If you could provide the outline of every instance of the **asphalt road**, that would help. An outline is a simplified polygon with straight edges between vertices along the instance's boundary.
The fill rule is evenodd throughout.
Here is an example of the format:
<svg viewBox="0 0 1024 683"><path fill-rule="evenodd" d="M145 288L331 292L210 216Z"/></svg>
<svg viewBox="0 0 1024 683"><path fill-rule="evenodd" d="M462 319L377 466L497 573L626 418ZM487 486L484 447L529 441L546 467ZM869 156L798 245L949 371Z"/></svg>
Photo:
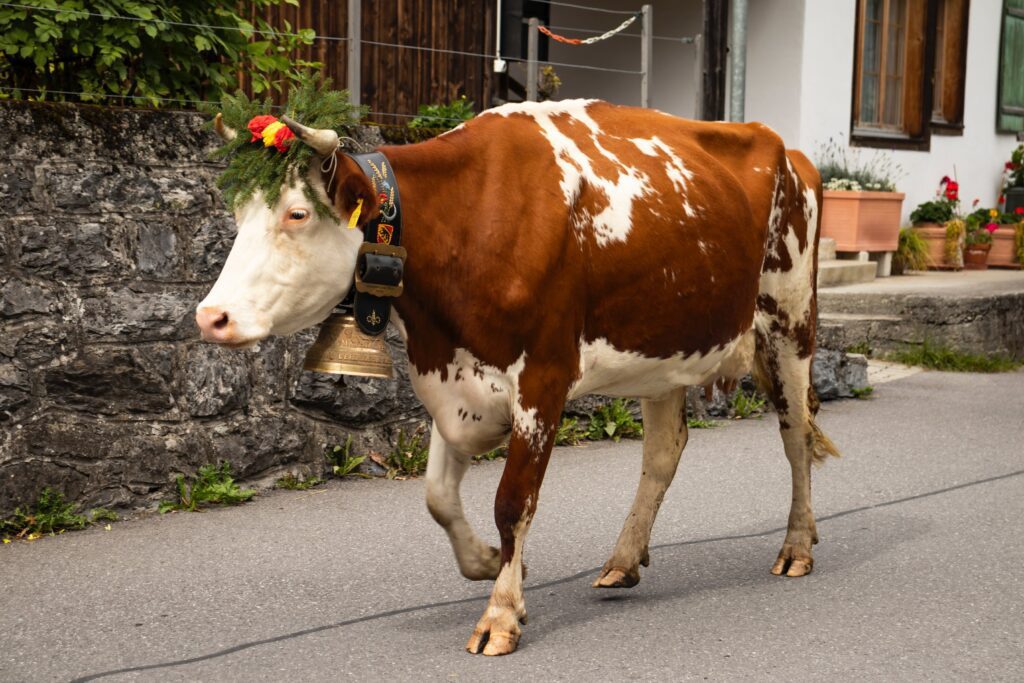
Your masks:
<svg viewBox="0 0 1024 683"><path fill-rule="evenodd" d="M422 481L341 481L307 492L274 492L240 508L156 517L0 548L0 681L100 680L104 681L551 680L1023 680L1024 658L1024 373L992 376L925 373L878 386L873 400L826 403L819 421L845 454L813 473L820 536L814 573L802 579L774 578L768 571L782 541L790 494L789 476L774 418L731 423L715 430L695 430L654 531L651 564L633 590L591 590L589 583L613 546L640 472L638 442L559 449L554 455L527 546L529 622L516 654L502 658L473 657L462 650L490 589L459 577L445 538L424 510ZM486 538L496 538L489 508L502 464L488 463L471 468L464 488L467 511Z"/></svg>

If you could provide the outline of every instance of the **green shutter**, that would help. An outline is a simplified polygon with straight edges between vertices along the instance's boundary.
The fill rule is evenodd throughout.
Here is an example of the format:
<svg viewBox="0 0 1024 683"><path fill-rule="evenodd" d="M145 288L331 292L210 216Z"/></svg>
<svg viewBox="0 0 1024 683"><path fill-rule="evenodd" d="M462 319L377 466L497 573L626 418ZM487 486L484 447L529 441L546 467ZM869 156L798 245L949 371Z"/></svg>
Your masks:
<svg viewBox="0 0 1024 683"><path fill-rule="evenodd" d="M1004 0L1004 5L1000 51L1000 63L999 86L997 106L997 130L1005 132L1024 131L1024 0Z"/></svg>

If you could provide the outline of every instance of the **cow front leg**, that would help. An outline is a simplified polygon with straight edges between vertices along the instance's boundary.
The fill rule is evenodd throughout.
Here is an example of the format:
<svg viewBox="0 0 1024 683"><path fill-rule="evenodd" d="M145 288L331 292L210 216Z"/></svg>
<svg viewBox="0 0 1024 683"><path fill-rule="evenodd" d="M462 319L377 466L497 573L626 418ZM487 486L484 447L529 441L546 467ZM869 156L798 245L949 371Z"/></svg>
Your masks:
<svg viewBox="0 0 1024 683"><path fill-rule="evenodd" d="M431 514L447 533L461 573L466 578L472 580L496 579L500 565L500 550L482 541L469 524L464 515L459 489L462 480L471 458L453 448L444 440L435 422L432 427L430 447L426 475L426 503Z"/></svg>
<svg viewBox="0 0 1024 683"><path fill-rule="evenodd" d="M512 653L517 647L521 632L519 626L527 621L523 587L524 570L523 559L524 542L537 505L539 491L550 455L561 404L552 413L529 414L527 419L516 419L508 449L508 455L495 500L495 520L501 538L501 566L489 603L465 647L473 654L500 655Z"/></svg>
<svg viewBox="0 0 1024 683"><path fill-rule="evenodd" d="M642 473L633 503L612 554L592 586L596 588L631 587L639 582L639 565L649 565L648 547L653 524L665 494L674 477L680 457L688 438L686 418L686 390L683 386L660 400L642 400L644 427Z"/></svg>

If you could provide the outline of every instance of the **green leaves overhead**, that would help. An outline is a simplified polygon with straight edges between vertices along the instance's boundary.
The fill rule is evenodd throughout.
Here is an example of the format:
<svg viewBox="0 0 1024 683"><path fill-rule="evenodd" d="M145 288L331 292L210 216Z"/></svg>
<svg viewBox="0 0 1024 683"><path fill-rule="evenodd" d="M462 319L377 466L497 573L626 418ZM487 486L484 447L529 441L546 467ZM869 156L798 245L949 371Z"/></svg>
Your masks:
<svg viewBox="0 0 1024 683"><path fill-rule="evenodd" d="M216 99L237 86L240 71L250 78L253 92L258 94L285 89L307 68L320 68L320 64L289 57L298 47L312 44L316 33L309 29L295 30L286 20L272 26L259 17L265 8L281 4L283 0L248 0L241 2L218 0L150 0L144 3L130 0L31 0L34 9L0 6L0 97L161 106L191 105L195 101ZM252 23L243 17L257 16Z"/></svg>

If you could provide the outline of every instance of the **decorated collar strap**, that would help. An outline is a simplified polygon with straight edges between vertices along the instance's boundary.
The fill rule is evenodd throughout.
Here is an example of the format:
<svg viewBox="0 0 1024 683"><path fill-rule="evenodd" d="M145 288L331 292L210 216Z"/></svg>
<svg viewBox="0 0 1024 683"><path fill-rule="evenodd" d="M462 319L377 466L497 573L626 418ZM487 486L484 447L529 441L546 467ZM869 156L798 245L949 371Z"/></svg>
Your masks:
<svg viewBox="0 0 1024 683"><path fill-rule="evenodd" d="M378 335L385 330L389 320L392 300L403 292L403 274L406 251L401 245L402 213L398 184L391 165L381 152L348 155L360 168L370 181L380 210L378 215L364 225L364 241L360 248L355 273L353 312L361 331L371 335Z"/></svg>

